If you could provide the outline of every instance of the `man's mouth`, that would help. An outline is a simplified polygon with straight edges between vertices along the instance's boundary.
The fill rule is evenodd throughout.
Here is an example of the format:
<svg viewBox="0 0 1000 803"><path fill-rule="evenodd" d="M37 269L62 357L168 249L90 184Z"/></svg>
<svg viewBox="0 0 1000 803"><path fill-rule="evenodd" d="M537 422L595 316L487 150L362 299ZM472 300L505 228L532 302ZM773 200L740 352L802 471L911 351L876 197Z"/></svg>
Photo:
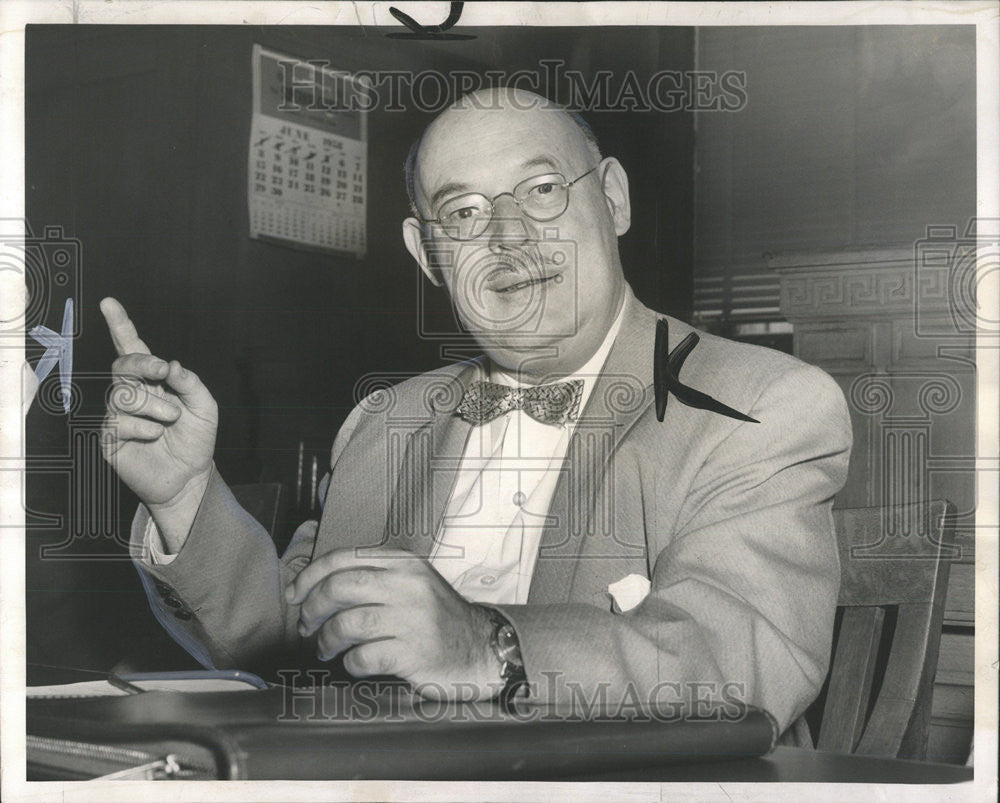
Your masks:
<svg viewBox="0 0 1000 803"><path fill-rule="evenodd" d="M539 254L534 258L505 256L495 261L492 268L485 276L484 289L500 294L512 294L535 286L539 286L560 280L562 271L557 269L555 265L549 264Z"/></svg>
<svg viewBox="0 0 1000 803"><path fill-rule="evenodd" d="M494 291L498 293L513 293L535 285L542 285L553 281L558 278L558 274L531 278L515 282L508 285L494 287Z"/></svg>

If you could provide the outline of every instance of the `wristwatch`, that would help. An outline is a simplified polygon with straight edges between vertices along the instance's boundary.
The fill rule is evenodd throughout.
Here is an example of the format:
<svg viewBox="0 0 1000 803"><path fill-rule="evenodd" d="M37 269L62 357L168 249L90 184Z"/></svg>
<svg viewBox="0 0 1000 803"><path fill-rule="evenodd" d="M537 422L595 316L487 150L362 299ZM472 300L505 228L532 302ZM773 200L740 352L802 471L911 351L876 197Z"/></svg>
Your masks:
<svg viewBox="0 0 1000 803"><path fill-rule="evenodd" d="M523 660L517 635L511 623L497 609L485 608L493 627L490 638L490 646L500 665L499 675L504 682L504 686L498 698L502 706L508 708L514 695L527 681Z"/></svg>

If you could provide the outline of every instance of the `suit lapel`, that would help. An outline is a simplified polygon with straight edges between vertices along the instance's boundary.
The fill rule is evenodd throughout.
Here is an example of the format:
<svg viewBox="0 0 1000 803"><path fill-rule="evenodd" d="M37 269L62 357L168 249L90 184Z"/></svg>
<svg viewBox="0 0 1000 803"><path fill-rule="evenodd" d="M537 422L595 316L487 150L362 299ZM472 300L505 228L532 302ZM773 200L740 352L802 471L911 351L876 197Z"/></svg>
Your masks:
<svg viewBox="0 0 1000 803"><path fill-rule="evenodd" d="M622 324L602 371L596 382L571 439L549 510L549 522L543 532L528 598L528 603L557 603L569 600L580 557L587 539L601 539L602 556L607 550L634 553L638 547L624 545L614 538L614 501L613 458L622 440L641 415L653 402L653 366L656 314L642 305L629 289Z"/></svg>
<svg viewBox="0 0 1000 803"><path fill-rule="evenodd" d="M398 465L394 489L390 499L383 541L385 546L408 550L423 557L429 556L456 478L471 426L455 413L467 386L482 376L482 360L476 360L467 365L456 376L438 380L433 386L428 385L423 392L428 417L414 419L402 438L398 439L398 464L395 455L390 459L390 465Z"/></svg>
<svg viewBox="0 0 1000 803"><path fill-rule="evenodd" d="M581 556L638 559L640 547L615 538L613 458L623 439L653 402L653 360L657 314L643 306L628 289L622 326L571 438L550 507L529 592L528 603L559 603L570 599ZM418 414L398 420L386 419L383 444L388 460L388 505L381 508L385 515L382 545L404 549L428 558L448 502L471 426L454 413L468 384L485 375L482 358L468 363L452 376L434 376L423 390ZM358 518L370 520L376 509L362 515L360 499L371 491L358 482L340 504L326 507L320 529L322 543L335 544L334 533L355 530Z"/></svg>

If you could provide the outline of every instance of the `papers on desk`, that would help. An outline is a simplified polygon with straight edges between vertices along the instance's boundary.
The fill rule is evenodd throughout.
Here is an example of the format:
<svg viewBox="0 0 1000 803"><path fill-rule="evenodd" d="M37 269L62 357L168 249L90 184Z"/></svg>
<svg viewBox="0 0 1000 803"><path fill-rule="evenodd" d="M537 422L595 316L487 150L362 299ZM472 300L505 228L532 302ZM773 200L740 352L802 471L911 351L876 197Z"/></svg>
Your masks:
<svg viewBox="0 0 1000 803"><path fill-rule="evenodd" d="M211 692L246 691L251 688L260 689L269 688L265 682L252 673L233 671L194 671L155 673L136 673L117 676L113 678L56 685L26 687L26 694L29 699L42 699L125 696L146 691Z"/></svg>

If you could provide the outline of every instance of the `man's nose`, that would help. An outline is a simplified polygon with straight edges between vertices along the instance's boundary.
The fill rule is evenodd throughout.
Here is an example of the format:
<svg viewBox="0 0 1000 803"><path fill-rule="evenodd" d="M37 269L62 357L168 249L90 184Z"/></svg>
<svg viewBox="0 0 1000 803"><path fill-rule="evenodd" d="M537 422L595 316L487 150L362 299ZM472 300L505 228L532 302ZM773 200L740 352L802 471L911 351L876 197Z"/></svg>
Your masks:
<svg viewBox="0 0 1000 803"><path fill-rule="evenodd" d="M493 215L488 228L489 245L491 249L497 250L506 247L521 245L530 239L529 221L513 197L507 193L493 200Z"/></svg>

